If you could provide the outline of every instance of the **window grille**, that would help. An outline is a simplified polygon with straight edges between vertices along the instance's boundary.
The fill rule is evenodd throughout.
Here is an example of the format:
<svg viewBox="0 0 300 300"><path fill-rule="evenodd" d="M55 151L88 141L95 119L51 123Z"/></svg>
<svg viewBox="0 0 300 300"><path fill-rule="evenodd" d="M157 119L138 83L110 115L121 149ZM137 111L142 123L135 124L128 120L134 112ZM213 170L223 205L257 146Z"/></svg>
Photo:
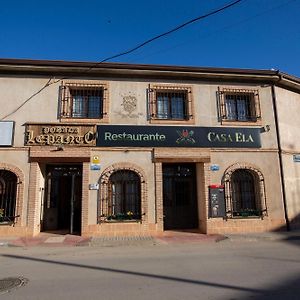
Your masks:
<svg viewBox="0 0 300 300"><path fill-rule="evenodd" d="M141 181L139 176L134 171L128 170L118 170L111 175L108 182L106 184L102 184L102 188L108 191L106 197L102 198L100 203L101 207L101 214L100 219L106 221L114 221L137 220L141 220Z"/></svg>
<svg viewBox="0 0 300 300"><path fill-rule="evenodd" d="M237 169L233 171L226 173L224 177L225 192L226 208L227 217L233 218L238 217L242 218L245 217L263 217L267 215L266 199L265 194L265 188L264 179L262 175L258 170L250 169Z"/></svg>
<svg viewBox="0 0 300 300"><path fill-rule="evenodd" d="M10 220L14 219L15 215L16 204L17 186L17 176L13 173L9 171L5 170L0 170L0 222L3 221Z"/></svg>
<svg viewBox="0 0 300 300"><path fill-rule="evenodd" d="M68 83L61 86L61 99L60 116L63 118L73 118L102 119L106 113L104 110L105 105L104 104L106 96L106 90L105 85L101 84L88 84L72 83Z"/></svg>
<svg viewBox="0 0 300 300"><path fill-rule="evenodd" d="M217 93L218 97L219 114L219 118L224 121L243 122L255 122L261 118L261 114L259 96L258 90L234 89L226 89L228 88L220 89L220 87Z"/></svg>
<svg viewBox="0 0 300 300"><path fill-rule="evenodd" d="M188 120L192 118L192 108L191 89L188 87L184 87L180 86L176 87L170 86L153 86L148 89L149 119L166 120L176 120L183 121Z"/></svg>

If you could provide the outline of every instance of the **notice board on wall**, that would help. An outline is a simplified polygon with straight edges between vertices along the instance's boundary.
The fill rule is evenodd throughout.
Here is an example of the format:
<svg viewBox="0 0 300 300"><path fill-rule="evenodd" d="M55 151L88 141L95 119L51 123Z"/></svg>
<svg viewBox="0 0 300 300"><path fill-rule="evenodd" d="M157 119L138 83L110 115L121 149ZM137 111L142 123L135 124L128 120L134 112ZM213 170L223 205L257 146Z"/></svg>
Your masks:
<svg viewBox="0 0 300 300"><path fill-rule="evenodd" d="M224 186L222 185L210 185L209 188L209 217L211 218L226 217L225 200Z"/></svg>
<svg viewBox="0 0 300 300"><path fill-rule="evenodd" d="M0 146L11 146L13 145L14 129L15 122L13 121L0 121Z"/></svg>

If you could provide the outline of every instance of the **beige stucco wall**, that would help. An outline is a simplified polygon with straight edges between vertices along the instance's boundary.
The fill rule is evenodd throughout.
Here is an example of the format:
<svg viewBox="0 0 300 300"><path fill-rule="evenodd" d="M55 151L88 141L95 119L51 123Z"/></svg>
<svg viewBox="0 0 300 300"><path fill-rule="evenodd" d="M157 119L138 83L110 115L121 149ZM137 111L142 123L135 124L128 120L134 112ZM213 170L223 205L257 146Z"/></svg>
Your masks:
<svg viewBox="0 0 300 300"><path fill-rule="evenodd" d="M226 84L216 84L192 81L157 81L155 83L177 85L187 85L192 87L194 114L194 126L222 126L218 119L216 94L218 86L253 89L259 89L262 119L255 127L270 125L270 131L262 134L262 148L249 151L221 149L211 152L211 163L220 165L220 170L216 172L210 172L211 178L211 183L220 183L225 170L231 165L238 162L244 162L258 166L265 178L267 201L270 218L282 220L283 214L278 163L278 155L275 151L277 147L274 117L272 106L271 90L269 86ZM24 172L25 178L25 187L23 207L23 211L27 212L27 206L30 166L28 162L28 154L24 142L25 123L35 122L44 123L58 123L59 82L48 87L35 96L16 112L5 120L16 120L14 149L8 148L0 148L0 161L14 164ZM145 125L149 124L147 117L147 87L155 81L141 80L129 80L115 79L109 81L109 124ZM96 155L100 156L101 171L89 171L89 183L97 183L103 171L112 165L125 162L137 165L144 171L147 183L148 219L149 223L155 223L155 176L151 149L104 149L92 148L90 156ZM43 87L50 78L28 78L5 77L0 78L1 102L0 118L12 112L27 99ZM284 143L286 149L293 149L300 152L300 140L295 141L295 136L299 120L296 116L300 108L299 103L299 96L281 89L277 89L279 105L279 111L282 128L281 133L287 131ZM99 193L93 190L89 192L88 209L88 224L92 225L96 224L97 206ZM124 96L133 96L137 98L137 109L130 114L123 109L122 102ZM298 167L294 164L292 169L286 162L286 182L291 181L299 183ZM296 199L297 190L290 189L288 193L289 202L292 216L300 212ZM44 185L43 178L43 169L39 174L41 189ZM293 116L292 129L287 128L291 119L286 112ZM26 224L26 215L22 214L22 223ZM290 105L286 106L286 98L290 99ZM290 107L295 105L296 109L291 111ZM286 158L288 163L290 158Z"/></svg>
<svg viewBox="0 0 300 300"><path fill-rule="evenodd" d="M277 106L278 114L279 128L281 142L281 146L283 151L289 151L293 153L300 153L300 141L299 137L300 119L300 94L280 88L276 87L275 89Z"/></svg>
<svg viewBox="0 0 300 300"><path fill-rule="evenodd" d="M216 93L219 87L225 87L255 89L259 89L262 115L262 119L261 123L252 125L271 125L271 130L267 136L262 136L264 148L271 148L276 147L276 138L272 129L274 125L274 118L272 108L272 100L270 87L262 87L258 85L216 84L191 81L164 81L162 80L155 83L174 85L186 85L192 87L192 94L194 106L194 110L195 126L221 126L217 113L217 104ZM97 79L101 82L109 82L108 86L109 92L109 124L118 124L143 125L149 124L147 117L147 88L155 81L136 80L134 81L115 79L109 81L105 80ZM5 120L16 120L15 146L22 146L24 141L24 129L23 125L27 122L58 122L59 88L61 83L59 82L49 86L31 99L21 108ZM8 78L0 78L1 101L2 105L0 118L12 112L27 99L42 88L50 78ZM123 109L122 102L124 96L133 96L137 98L137 109L130 114Z"/></svg>
<svg viewBox="0 0 300 300"><path fill-rule="evenodd" d="M300 167L300 162L293 162L293 156L289 154L283 154L283 162L285 181L286 196L287 204L287 210L289 219L291 223L291 227L298 227L299 229L300 223Z"/></svg>
<svg viewBox="0 0 300 300"><path fill-rule="evenodd" d="M284 180L285 184L287 206L288 216L291 223L291 228L295 227L300 228L300 162L293 162L293 154L300 154L300 140L299 136L300 120L300 94L280 88L275 88L278 113L279 128L282 151Z"/></svg>
<svg viewBox="0 0 300 300"><path fill-rule="evenodd" d="M24 124L27 122L57 122L58 95L59 87L58 83L50 86L45 89L25 103L33 94L37 93L47 82L50 78L0 78L1 102L1 106L0 119L9 114L11 115L4 119L16 121L15 128L14 147L22 147L24 144L24 136L25 128ZM22 107L12 114L11 113L24 103Z"/></svg>

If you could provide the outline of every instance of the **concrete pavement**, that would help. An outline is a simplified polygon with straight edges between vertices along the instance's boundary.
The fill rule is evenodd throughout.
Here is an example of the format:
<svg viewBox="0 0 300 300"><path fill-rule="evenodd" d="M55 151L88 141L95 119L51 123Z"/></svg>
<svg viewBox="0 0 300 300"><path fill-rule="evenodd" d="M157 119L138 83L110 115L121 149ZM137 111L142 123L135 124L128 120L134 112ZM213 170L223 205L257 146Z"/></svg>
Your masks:
<svg viewBox="0 0 300 300"><path fill-rule="evenodd" d="M136 299L151 300L155 299L174 300L188 299L193 300L237 300L264 300L299 299L300 289L299 281L300 277L300 259L299 242L280 242L289 238L298 239L298 235L275 234L275 238L268 236L259 235L256 239L243 236L238 238L235 234L234 239L228 238L224 241L217 243L213 240L204 239L192 242L179 243L187 237L182 233L178 233L181 238L173 236L178 241L171 243L169 238L167 244L161 243L155 246L143 246L113 247L18 247L0 247L0 286L5 284L9 277L19 281L27 278L26 284L12 290L5 288L0 296L1 299L27 300L70 299L105 299L109 300L122 299Z"/></svg>

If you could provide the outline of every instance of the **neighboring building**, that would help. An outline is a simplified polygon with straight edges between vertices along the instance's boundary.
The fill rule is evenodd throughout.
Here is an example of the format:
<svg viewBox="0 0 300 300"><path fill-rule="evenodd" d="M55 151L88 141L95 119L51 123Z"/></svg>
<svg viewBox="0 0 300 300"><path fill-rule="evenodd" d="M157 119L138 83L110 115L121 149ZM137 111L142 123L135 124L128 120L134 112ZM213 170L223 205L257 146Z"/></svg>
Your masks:
<svg viewBox="0 0 300 300"><path fill-rule="evenodd" d="M165 230L198 229L204 233L258 232L300 227L300 142L298 131L300 123L300 79L277 71L120 64L114 63L90 63L1 59L0 67L0 235L35 235L43 231L107 236L160 234Z"/></svg>

